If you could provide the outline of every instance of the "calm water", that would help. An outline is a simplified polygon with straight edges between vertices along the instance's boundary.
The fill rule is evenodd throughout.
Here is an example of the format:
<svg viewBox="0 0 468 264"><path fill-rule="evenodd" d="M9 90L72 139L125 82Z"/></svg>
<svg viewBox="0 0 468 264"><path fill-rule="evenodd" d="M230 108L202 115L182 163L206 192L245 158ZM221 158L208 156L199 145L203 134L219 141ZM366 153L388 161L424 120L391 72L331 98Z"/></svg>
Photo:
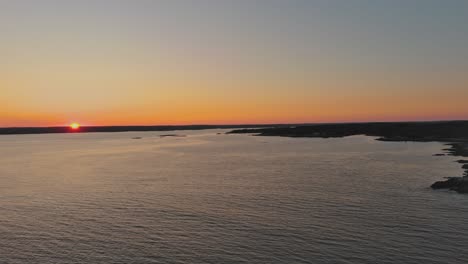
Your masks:
<svg viewBox="0 0 468 264"><path fill-rule="evenodd" d="M192 132L177 132L188 136L177 138L159 138L159 132L0 136L0 263L465 263L468 252L468 196L445 191L432 191L427 186L445 176L462 175L462 170L453 157L433 157L444 145L437 143L398 143L380 142L362 136L339 139L302 139L232 135L217 135L217 130ZM130 139L139 136L143 139Z"/></svg>

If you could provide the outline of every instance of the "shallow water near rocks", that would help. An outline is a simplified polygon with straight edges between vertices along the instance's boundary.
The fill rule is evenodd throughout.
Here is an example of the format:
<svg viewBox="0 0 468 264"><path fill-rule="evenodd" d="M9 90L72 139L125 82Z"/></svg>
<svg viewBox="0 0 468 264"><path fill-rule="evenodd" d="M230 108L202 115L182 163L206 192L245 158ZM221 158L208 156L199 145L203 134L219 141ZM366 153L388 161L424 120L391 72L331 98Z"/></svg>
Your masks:
<svg viewBox="0 0 468 264"><path fill-rule="evenodd" d="M176 132L187 137L160 137L164 132L16 135L0 137L0 263L466 263L468 239L468 196L448 191L433 191L428 186L446 176L460 176L462 171L454 156L432 157L446 147L439 143L379 142L370 137L358 136L334 139L264 137L216 134L225 130Z"/></svg>

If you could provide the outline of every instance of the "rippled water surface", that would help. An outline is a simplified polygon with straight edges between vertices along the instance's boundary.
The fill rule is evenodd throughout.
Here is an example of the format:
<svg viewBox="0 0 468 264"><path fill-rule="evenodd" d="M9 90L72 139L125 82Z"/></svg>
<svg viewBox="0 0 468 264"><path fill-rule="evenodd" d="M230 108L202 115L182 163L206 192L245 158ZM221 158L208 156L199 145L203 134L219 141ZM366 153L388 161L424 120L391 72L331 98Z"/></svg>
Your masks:
<svg viewBox="0 0 468 264"><path fill-rule="evenodd" d="M0 136L0 263L466 263L468 252L468 196L445 191L433 191L427 186L443 177L461 175L461 170L454 157L432 157L444 147L441 143L413 143L379 142L363 136L334 139L302 139L240 135L217 135L218 130L177 132L187 137L159 137L159 132L28 135Z"/></svg>

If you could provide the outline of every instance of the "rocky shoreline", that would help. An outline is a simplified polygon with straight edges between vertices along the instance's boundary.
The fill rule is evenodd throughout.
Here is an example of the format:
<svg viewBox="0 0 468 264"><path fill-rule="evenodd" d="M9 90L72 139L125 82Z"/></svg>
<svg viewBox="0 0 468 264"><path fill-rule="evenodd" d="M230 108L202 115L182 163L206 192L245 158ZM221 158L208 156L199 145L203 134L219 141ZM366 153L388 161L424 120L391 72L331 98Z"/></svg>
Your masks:
<svg viewBox="0 0 468 264"><path fill-rule="evenodd" d="M461 159L456 161L461 164L463 164L462 167L465 171L463 176L457 177L448 177L443 181L438 181L431 185L431 189L447 189L456 191L460 193L468 193L468 160ZM445 149L449 155L454 156L468 157L468 142L459 142L455 143L451 143L445 144L452 147Z"/></svg>
<svg viewBox="0 0 468 264"><path fill-rule="evenodd" d="M448 121L446 122L420 122L386 123L361 123L339 124L324 124L300 126L247 129L238 129L227 133L230 134L252 134L256 136L308 137L322 138L341 137L356 135L364 135L378 137L377 140L384 141L394 141L443 142L449 147L443 150L452 156L468 157L468 121ZM448 189L456 191L460 193L468 193L468 160L461 159L457 161L465 171L463 176L457 177L449 177L442 181L438 181L431 185L431 189ZM433 156L442 156L446 154L436 154Z"/></svg>

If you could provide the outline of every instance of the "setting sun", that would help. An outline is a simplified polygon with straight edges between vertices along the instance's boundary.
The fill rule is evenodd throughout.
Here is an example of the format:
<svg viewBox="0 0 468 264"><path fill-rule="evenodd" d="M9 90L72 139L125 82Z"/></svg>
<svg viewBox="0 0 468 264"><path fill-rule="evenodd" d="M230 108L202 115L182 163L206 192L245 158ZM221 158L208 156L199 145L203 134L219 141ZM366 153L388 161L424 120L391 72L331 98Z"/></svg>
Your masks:
<svg viewBox="0 0 468 264"><path fill-rule="evenodd" d="M75 130L79 129L80 125L77 123L72 123L71 125L70 123L70 128L74 130Z"/></svg>

